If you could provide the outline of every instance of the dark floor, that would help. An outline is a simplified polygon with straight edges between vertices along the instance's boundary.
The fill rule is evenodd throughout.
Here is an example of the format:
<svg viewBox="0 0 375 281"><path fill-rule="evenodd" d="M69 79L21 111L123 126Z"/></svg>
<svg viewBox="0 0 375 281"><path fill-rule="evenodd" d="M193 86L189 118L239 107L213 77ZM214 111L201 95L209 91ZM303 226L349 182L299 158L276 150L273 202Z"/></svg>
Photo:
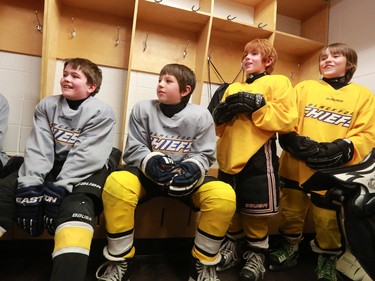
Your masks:
<svg viewBox="0 0 375 281"><path fill-rule="evenodd" d="M136 242L137 252L134 264L134 271L131 277L131 281L188 281L188 268L192 239L173 239L168 241L164 240L140 240ZM53 246L53 240L4 240L0 242L0 281L47 281L48 279L51 262L50 257ZM307 245L310 240L307 236L301 245L299 263L297 267L281 272L272 272L267 269L263 280L268 281L316 281L314 271L316 264L316 257ZM104 261L102 254L103 245L104 247L106 240L94 240L92 246L86 281L94 281L96 268ZM220 281L237 281L238 269L232 269L219 275ZM270 238L271 246L275 246L279 241L279 236Z"/></svg>

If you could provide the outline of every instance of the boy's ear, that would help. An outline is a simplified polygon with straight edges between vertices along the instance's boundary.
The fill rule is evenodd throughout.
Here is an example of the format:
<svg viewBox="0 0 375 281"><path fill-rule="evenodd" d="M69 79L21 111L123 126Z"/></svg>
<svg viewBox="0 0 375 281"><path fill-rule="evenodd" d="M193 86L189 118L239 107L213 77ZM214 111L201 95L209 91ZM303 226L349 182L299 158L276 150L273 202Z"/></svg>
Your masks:
<svg viewBox="0 0 375 281"><path fill-rule="evenodd" d="M184 97L188 95L191 91L191 86L189 85L187 85L185 89L185 91L181 92L181 96Z"/></svg>
<svg viewBox="0 0 375 281"><path fill-rule="evenodd" d="M274 61L274 58L273 57L269 57L265 63L266 67L270 66Z"/></svg>
<svg viewBox="0 0 375 281"><path fill-rule="evenodd" d="M97 85L93 83L94 84L89 84L88 87L88 92L91 94L92 93L96 90L97 86Z"/></svg>

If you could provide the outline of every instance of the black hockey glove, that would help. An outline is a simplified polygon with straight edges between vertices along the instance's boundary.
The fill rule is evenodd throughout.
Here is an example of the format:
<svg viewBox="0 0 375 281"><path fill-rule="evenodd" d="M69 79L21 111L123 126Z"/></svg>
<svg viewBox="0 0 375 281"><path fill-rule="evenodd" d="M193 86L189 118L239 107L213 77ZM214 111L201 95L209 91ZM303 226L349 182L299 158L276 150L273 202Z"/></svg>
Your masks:
<svg viewBox="0 0 375 281"><path fill-rule="evenodd" d="M141 169L145 176L147 177L159 185L164 186L168 186L171 182L174 175L171 171L175 166L174 161L169 157L161 153L157 152L152 152L144 158L141 165Z"/></svg>
<svg viewBox="0 0 375 281"><path fill-rule="evenodd" d="M43 200L44 208L44 228L48 231L50 235L54 235L56 228L56 219L59 213L60 206L62 202L65 197L67 190L63 187L54 185L53 183L48 183L45 188Z"/></svg>
<svg viewBox="0 0 375 281"><path fill-rule="evenodd" d="M338 139L330 143L328 142L323 142L319 143L319 149L317 153L306 158L306 165L314 169L322 169L338 167L345 163L346 163L352 159L354 154L354 145L350 140L346 139Z"/></svg>
<svg viewBox="0 0 375 281"><path fill-rule="evenodd" d="M279 135L279 143L283 150L290 153L292 156L298 159L304 160L309 156L316 154L318 151L319 143L305 136L298 135L296 132L292 132L285 134Z"/></svg>
<svg viewBox="0 0 375 281"><path fill-rule="evenodd" d="M19 169L23 162L24 158L21 156L12 156L8 161L4 167L0 170L0 178L3 178L12 173L19 170Z"/></svg>
<svg viewBox="0 0 375 281"><path fill-rule="evenodd" d="M44 185L34 185L24 188L20 188L16 190L16 223L27 232L33 236L38 236L42 234L44 230L43 221L43 203Z"/></svg>
<svg viewBox="0 0 375 281"><path fill-rule="evenodd" d="M200 167L195 163L191 161L184 161L176 164L176 168L172 170L175 174L175 175L169 187L169 195L179 197L188 195L193 192L195 187L199 185L202 181L204 177L204 173L202 176L202 171Z"/></svg>
<svg viewBox="0 0 375 281"><path fill-rule="evenodd" d="M248 113L252 114L255 111L262 107L267 103L261 94L256 94L245 92L238 92L238 93L231 95L228 96L225 101L228 105L229 110L235 114L242 113Z"/></svg>
<svg viewBox="0 0 375 281"><path fill-rule="evenodd" d="M229 110L228 105L227 103L223 102L222 102L218 104L213 111L213 118L216 124L219 125L226 123L232 120L233 119L235 114L233 112Z"/></svg>

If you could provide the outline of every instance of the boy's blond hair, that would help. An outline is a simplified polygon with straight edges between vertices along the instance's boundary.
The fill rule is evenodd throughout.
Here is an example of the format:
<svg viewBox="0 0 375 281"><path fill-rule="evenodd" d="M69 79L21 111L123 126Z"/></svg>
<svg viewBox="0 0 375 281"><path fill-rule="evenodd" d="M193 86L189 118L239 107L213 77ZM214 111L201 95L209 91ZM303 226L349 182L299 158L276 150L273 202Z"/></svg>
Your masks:
<svg viewBox="0 0 375 281"><path fill-rule="evenodd" d="M274 67L278 56L276 50L270 42L266 39L254 39L246 44L244 50L243 57L249 53L254 50L256 50L260 52L262 56L262 61L263 63L267 62L271 57L272 59L272 63L268 66L266 68L266 74L270 74L274 71Z"/></svg>
<svg viewBox="0 0 375 281"><path fill-rule="evenodd" d="M100 68L94 63L87 59L81 58L69 58L64 60L64 70L68 64L69 65L75 70L79 69L86 76L88 85L94 84L96 85L96 89L91 93L91 96L95 96L99 91L101 86L102 80L102 72Z"/></svg>

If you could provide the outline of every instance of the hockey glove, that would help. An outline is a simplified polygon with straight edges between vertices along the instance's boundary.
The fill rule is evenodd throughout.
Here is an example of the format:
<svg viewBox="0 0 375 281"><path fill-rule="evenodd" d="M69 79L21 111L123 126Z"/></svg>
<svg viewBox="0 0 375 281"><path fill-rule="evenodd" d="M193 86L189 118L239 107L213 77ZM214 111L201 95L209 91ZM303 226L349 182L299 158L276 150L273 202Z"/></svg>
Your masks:
<svg viewBox="0 0 375 281"><path fill-rule="evenodd" d="M245 92L238 92L238 93L231 95L228 96L225 101L228 105L229 110L235 114L242 113L248 113L252 114L255 111L262 107L267 103L261 94L256 94Z"/></svg>
<svg viewBox="0 0 375 281"><path fill-rule="evenodd" d="M319 143L305 136L298 135L296 132L293 132L285 134L279 135L279 143L282 148L287 152L288 152L294 157L298 159L304 160L309 156L313 155L318 152Z"/></svg>
<svg viewBox="0 0 375 281"><path fill-rule="evenodd" d="M306 165L314 169L322 169L338 167L345 163L346 163L352 159L354 154L354 145L350 140L346 139L338 139L330 143L326 142L319 143L319 149L317 153L306 158Z"/></svg>
<svg viewBox="0 0 375 281"><path fill-rule="evenodd" d="M43 201L44 185L34 185L24 188L20 188L16 190L16 223L27 232L33 236L38 236L42 234L44 230L43 221Z"/></svg>
<svg viewBox="0 0 375 281"><path fill-rule="evenodd" d="M203 181L204 177L204 172L202 173L203 166L201 169L195 162L189 161L184 161L176 164L176 168L172 171L177 174L174 177L170 186L169 185L169 190L168 194L172 196L179 197L188 195L194 191L195 187L199 185Z"/></svg>
<svg viewBox="0 0 375 281"><path fill-rule="evenodd" d="M213 118L216 124L219 125L226 123L230 121L234 118L234 113L229 110L228 108L228 104L224 102L222 102L217 105L213 111Z"/></svg>
<svg viewBox="0 0 375 281"><path fill-rule="evenodd" d="M159 152L152 152L146 156L143 160L141 165L141 169L144 175L159 185L164 186L168 186L171 182L174 175L171 171L175 166L174 161L169 157Z"/></svg>
<svg viewBox="0 0 375 281"><path fill-rule="evenodd" d="M59 213L60 206L67 192L65 188L60 186L57 186L52 183L48 183L45 188L43 200L44 208L44 228L48 231L50 235L54 235L56 228L56 219Z"/></svg>

